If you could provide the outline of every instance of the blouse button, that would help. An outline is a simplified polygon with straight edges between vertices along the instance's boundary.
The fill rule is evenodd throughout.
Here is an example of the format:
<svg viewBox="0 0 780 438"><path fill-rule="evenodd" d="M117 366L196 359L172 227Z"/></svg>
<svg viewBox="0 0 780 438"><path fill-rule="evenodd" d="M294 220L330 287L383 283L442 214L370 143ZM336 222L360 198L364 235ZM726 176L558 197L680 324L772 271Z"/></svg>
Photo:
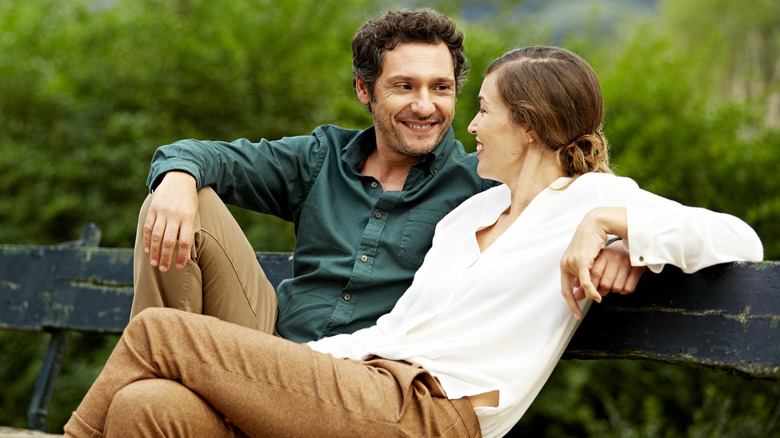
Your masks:
<svg viewBox="0 0 780 438"><path fill-rule="evenodd" d="M343 299L346 301L350 301L351 299L351 294L347 293L348 294L344 294Z"/></svg>
<svg viewBox="0 0 780 438"><path fill-rule="evenodd" d="M375 217L378 219L381 219L382 215L382 213L378 211L375 213Z"/></svg>
<svg viewBox="0 0 780 438"><path fill-rule="evenodd" d="M361 261L363 262L367 262L368 258L366 255L362 255L364 256L361 256Z"/></svg>
<svg viewBox="0 0 780 438"><path fill-rule="evenodd" d="M375 181L373 182L371 182L371 186L372 188L376 188L378 187L378 183Z"/></svg>

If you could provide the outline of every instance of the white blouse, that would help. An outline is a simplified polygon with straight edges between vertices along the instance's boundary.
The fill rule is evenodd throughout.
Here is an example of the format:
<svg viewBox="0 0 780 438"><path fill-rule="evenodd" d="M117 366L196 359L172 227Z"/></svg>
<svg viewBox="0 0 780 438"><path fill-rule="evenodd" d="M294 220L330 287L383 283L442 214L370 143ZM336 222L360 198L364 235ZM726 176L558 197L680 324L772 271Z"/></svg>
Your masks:
<svg viewBox="0 0 780 438"><path fill-rule="evenodd" d="M510 203L510 190L504 184L470 198L449 214L438 224L432 246L411 285L390 313L381 317L375 326L358 331L351 335L341 335L308 343L313 349L339 357L361 359L369 355L418 363L439 380L450 399L499 390L499 407L475 408L484 437L501 436L508 432L522 416L547 380L578 325L562 297L559 262L577 227L587 212L598 206L627 206L628 232L627 246L633 266L645 265L657 273L668 263L690 272L719 263L742 260L759 261L763 259L762 244L753 229L736 217L699 208L687 207L640 189L633 180L608 174L592 173L580 176L560 191L572 179L561 178L539 194L509 228L485 252L480 252L476 237L477 231L494 223ZM589 300L582 300L579 305L586 311Z"/></svg>

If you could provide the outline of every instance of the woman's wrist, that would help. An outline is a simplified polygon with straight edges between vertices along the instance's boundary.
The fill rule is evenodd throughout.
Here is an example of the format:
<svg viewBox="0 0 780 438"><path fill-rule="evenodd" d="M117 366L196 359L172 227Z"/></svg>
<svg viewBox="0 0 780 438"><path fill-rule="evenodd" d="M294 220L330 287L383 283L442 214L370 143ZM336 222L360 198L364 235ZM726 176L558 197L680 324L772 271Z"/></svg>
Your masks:
<svg viewBox="0 0 780 438"><path fill-rule="evenodd" d="M605 234L619 237L624 239L627 238L627 217L625 207L598 207L590 212L591 219L594 220L597 225Z"/></svg>

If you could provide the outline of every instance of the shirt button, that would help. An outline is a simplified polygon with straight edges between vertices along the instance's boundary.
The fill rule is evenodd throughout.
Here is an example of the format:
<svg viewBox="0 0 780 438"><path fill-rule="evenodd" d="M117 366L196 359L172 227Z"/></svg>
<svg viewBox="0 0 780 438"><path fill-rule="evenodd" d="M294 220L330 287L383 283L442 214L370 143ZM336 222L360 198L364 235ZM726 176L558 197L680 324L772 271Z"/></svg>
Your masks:
<svg viewBox="0 0 780 438"><path fill-rule="evenodd" d="M378 183L375 181L371 183L371 187L373 188L377 188L378 187Z"/></svg>
<svg viewBox="0 0 780 438"><path fill-rule="evenodd" d="M640 256L639 259L640 262L644 262L644 257L642 256Z"/></svg>
<svg viewBox="0 0 780 438"><path fill-rule="evenodd" d="M351 299L351 294L347 293L348 294L344 294L343 299L346 301L350 301Z"/></svg>
<svg viewBox="0 0 780 438"><path fill-rule="evenodd" d="M382 215L382 213L378 211L375 213L375 217L378 219L381 219Z"/></svg>
<svg viewBox="0 0 780 438"><path fill-rule="evenodd" d="M362 256L361 257L361 261L363 262L367 262L368 258L368 256L364 255Z"/></svg>
<svg viewBox="0 0 780 438"><path fill-rule="evenodd" d="M433 175L437 175L438 172L437 169L433 169L432 171Z"/></svg>

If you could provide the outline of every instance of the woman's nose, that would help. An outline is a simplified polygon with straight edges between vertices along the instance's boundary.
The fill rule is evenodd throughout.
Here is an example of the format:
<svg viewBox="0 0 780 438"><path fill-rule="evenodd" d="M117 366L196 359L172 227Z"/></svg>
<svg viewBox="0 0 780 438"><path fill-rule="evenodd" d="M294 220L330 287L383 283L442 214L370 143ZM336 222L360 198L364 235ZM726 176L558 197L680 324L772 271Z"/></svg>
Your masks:
<svg viewBox="0 0 780 438"><path fill-rule="evenodd" d="M472 120L469 125L467 129L469 133L476 135L477 120L479 116L479 112Z"/></svg>

